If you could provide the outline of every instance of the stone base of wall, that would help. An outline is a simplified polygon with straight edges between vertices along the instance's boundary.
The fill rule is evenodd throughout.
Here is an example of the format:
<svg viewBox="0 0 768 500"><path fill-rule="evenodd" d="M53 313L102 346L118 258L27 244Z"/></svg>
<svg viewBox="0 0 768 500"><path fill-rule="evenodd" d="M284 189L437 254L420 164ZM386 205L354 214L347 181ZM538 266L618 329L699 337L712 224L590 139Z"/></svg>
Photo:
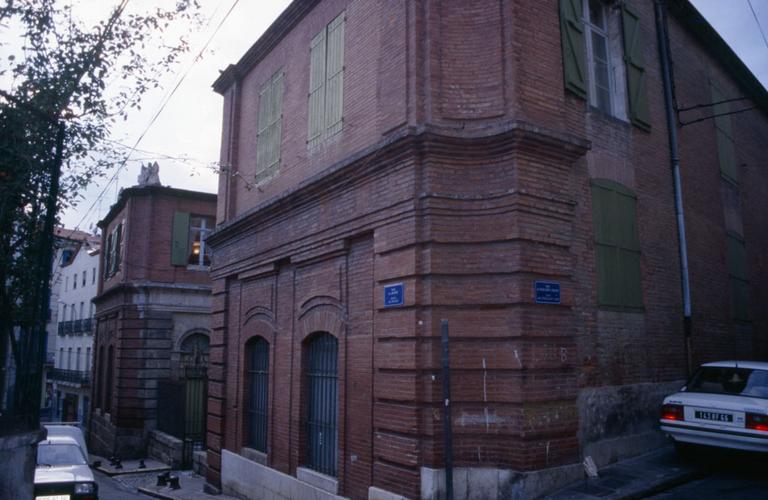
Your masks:
<svg viewBox="0 0 768 500"><path fill-rule="evenodd" d="M46 433L44 429L4 436L0 437L0 498L33 498L33 491L34 473L36 465L36 444L46 437Z"/></svg>
<svg viewBox="0 0 768 500"><path fill-rule="evenodd" d="M454 500L476 499L493 500L524 500L536 498L559 489L582 478L584 473L582 464L578 463L541 470L522 472L509 469L457 467L453 471ZM444 469L436 469L421 467L421 500L442 500L446 498Z"/></svg>
<svg viewBox="0 0 768 500"><path fill-rule="evenodd" d="M201 476L206 477L207 473L207 455L206 451L194 451L193 454L193 471L197 474Z"/></svg>
<svg viewBox="0 0 768 500"><path fill-rule="evenodd" d="M253 500L270 499L301 499L310 498L316 500L340 500L344 498L318 488L289 475L247 459L242 456L227 450L222 450L221 474L222 488L223 493L245 499Z"/></svg>
<svg viewBox="0 0 768 500"><path fill-rule="evenodd" d="M664 397L678 390L686 383L682 380L669 382L636 384L583 389L580 393L578 401L580 424L580 438L583 456L591 456L598 467L653 450L664 444L667 440L658 429L658 423L660 407Z"/></svg>
<svg viewBox="0 0 768 500"><path fill-rule="evenodd" d="M146 458L146 437L143 429L118 428L111 421L110 415L97 410L91 414L88 433L88 446L91 453L105 457L110 457L114 454L124 460L142 458Z"/></svg>
<svg viewBox="0 0 768 500"><path fill-rule="evenodd" d="M183 442L178 438L157 430L149 431L147 451L147 456L167 464L174 469L181 468L183 457Z"/></svg>

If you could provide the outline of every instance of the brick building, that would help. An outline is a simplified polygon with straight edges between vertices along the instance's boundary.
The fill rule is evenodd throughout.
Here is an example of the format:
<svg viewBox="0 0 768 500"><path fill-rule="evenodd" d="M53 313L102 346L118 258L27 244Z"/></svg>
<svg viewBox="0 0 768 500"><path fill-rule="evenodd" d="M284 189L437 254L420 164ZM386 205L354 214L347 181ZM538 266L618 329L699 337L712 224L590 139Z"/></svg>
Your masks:
<svg viewBox="0 0 768 500"><path fill-rule="evenodd" d="M243 497L341 495L353 498L439 497L444 464L440 325L443 318L450 322L454 472L457 497L528 498L582 475L581 458L589 454L600 465L661 443L655 424L661 396L679 387L690 364L721 358L765 358L766 347L768 177L763 146L768 140L768 94L687 0L670 1L669 15L657 18L653 1L508 0L442 1L295 0L243 57L219 76L213 88L224 96L224 117L215 250L208 429L208 481ZM682 271L659 40L669 40L679 120L677 126L690 290L690 322L681 283Z"/></svg>
<svg viewBox="0 0 768 500"><path fill-rule="evenodd" d="M205 241L214 224L216 195L155 185L140 185L122 190L117 202L99 224L103 234L98 295L94 300L96 307L96 330L94 350L94 379L89 437L94 453L125 458L147 456L148 451L162 458L179 460L182 447L188 455L204 445L205 373L210 327L211 287L209 274L210 252ZM178 450L157 450L159 442Z"/></svg>

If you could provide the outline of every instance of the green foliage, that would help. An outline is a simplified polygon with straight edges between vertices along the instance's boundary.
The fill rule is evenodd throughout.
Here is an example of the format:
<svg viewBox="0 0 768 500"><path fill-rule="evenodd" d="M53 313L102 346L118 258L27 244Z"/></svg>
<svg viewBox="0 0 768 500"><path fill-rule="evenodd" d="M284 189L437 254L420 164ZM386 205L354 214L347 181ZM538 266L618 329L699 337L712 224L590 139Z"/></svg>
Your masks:
<svg viewBox="0 0 768 500"><path fill-rule="evenodd" d="M141 13L133 12L128 0L121 0L105 18L90 24L78 19L77 3L60 0L6 0L0 8L0 39L4 40L0 62L0 364L5 363L6 348L11 344L18 381L40 369L42 351L28 339L44 335L47 289L53 240L49 230L58 210L74 203L88 184L121 160L121 153L113 151L106 140L114 123L140 107L141 99L148 90L155 88L188 48L184 34L200 23L198 0L162 1L164 7ZM65 128L63 148L57 147L56 138L61 123ZM0 399L5 384L0 378ZM55 200L49 198L50 193L59 193ZM0 418L5 400L0 402Z"/></svg>

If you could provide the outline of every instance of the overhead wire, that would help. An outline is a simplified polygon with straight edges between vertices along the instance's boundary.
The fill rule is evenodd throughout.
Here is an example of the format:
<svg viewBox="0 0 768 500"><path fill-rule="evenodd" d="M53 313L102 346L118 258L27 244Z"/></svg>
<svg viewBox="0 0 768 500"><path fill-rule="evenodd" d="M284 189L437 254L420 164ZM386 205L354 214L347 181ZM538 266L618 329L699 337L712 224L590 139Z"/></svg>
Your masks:
<svg viewBox="0 0 768 500"><path fill-rule="evenodd" d="M109 187L115 180L119 174L125 167L131 155L137 148L141 141L155 122L182 84L195 64L202 60L203 54L228 18L238 4L240 0L234 0L232 5L220 21L209 38L198 52L179 80L170 92L164 98L159 108L154 114L152 118L128 152L125 157L97 197L77 224L74 229L79 229L84 222L85 222L95 206L105 195ZM212 14L210 20L214 19Z"/></svg>
<svg viewBox="0 0 768 500"><path fill-rule="evenodd" d="M768 40L766 37L765 33L753 7L751 0L747 0L748 5L755 20L763 40L767 48L768 48Z"/></svg>

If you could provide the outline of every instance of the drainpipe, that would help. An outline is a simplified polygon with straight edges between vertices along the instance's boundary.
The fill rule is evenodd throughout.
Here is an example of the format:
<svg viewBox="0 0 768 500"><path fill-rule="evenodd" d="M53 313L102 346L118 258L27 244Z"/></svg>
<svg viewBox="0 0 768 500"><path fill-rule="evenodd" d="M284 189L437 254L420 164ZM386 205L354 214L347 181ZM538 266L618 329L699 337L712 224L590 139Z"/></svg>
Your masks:
<svg viewBox="0 0 768 500"><path fill-rule="evenodd" d="M678 151L677 122L674 107L674 99L670 60L670 51L667 27L666 0L655 0L655 17L664 92L670 159L673 177L674 197L679 243L679 252L684 314L683 318L684 342L687 374L690 376L692 370L691 347L691 305L687 245L680 173L680 164Z"/></svg>

